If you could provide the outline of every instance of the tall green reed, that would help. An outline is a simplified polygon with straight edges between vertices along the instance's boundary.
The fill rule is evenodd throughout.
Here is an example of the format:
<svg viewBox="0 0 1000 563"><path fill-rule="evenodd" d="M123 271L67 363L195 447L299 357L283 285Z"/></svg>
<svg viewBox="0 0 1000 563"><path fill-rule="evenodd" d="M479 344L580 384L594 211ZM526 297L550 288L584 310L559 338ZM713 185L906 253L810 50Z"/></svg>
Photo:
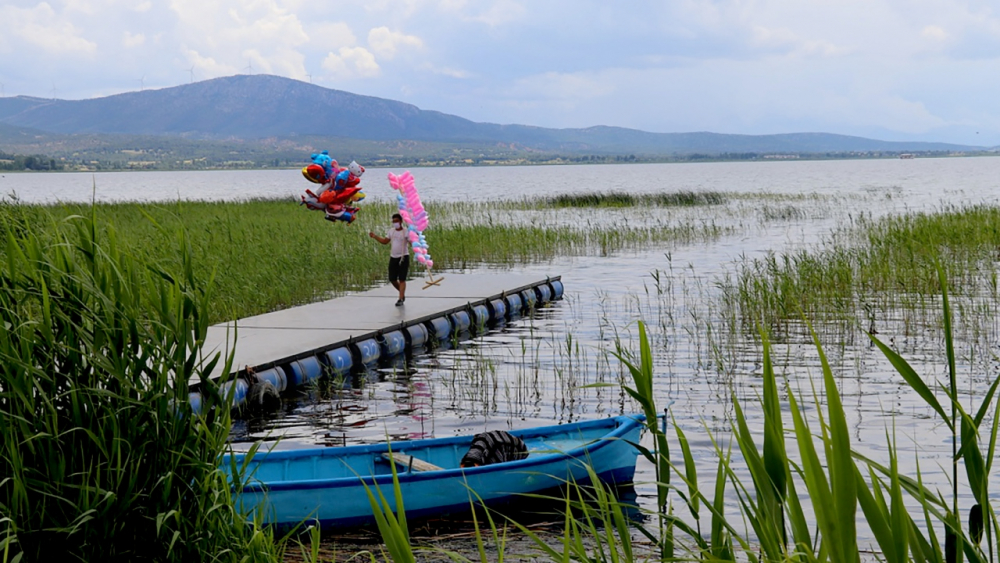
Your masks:
<svg viewBox="0 0 1000 563"><path fill-rule="evenodd" d="M216 383L205 379L221 357L202 358L201 348L209 325L210 285L197 280L188 239L182 233L173 240L169 254L176 267L135 258L112 229L101 229L92 216L71 216L39 233L36 225L6 221L1 228L4 244L0 271L0 461L0 537L5 538L5 557L13 561L272 561L281 556L281 547L270 532L246 521L247 515L235 509L230 489L235 483L218 467L230 430L229 411ZM187 398L190 382L201 382L206 391L203 415L192 414Z"/></svg>
<svg viewBox="0 0 1000 563"><path fill-rule="evenodd" d="M180 229L187 231L195 280L203 284L217 271L209 314L213 323L329 298L350 291L366 289L384 280L387 250L367 237L368 230L384 231L396 206L381 202L366 202L357 220L351 224L325 222L320 213L308 211L288 200L252 200L238 202L181 201L170 203L138 203L33 205L6 200L0 206L0 221L14 228L31 228L41 241L52 241L72 231L65 217L96 213L99 234L114 228L121 249L139 259L172 268L181 267L178 259L163 251L173 246L172 234ZM427 203L433 222L427 233L437 269L462 269L484 265L503 267L553 259L558 256L604 254L646 247L651 243L718 237L722 230L712 225L561 225L546 221L521 224L509 218L534 207L527 203L507 202L496 220L483 218L493 212L493 203Z"/></svg>

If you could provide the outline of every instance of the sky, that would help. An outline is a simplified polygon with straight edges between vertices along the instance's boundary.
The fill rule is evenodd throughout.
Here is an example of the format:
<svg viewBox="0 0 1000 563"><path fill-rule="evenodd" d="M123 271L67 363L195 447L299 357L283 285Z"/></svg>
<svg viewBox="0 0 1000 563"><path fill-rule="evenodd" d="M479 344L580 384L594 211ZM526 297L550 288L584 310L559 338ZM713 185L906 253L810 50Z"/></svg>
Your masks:
<svg viewBox="0 0 1000 563"><path fill-rule="evenodd" d="M894 140L940 141L985 146L1000 145L1000 0L688 0L611 2L591 0L369 0L365 1L235 0L0 0L0 94L82 99L138 90L168 87L232 74L275 74L349 92L397 100L482 122L512 123L561 128L611 125L657 132L705 131L746 134L827 132Z"/></svg>

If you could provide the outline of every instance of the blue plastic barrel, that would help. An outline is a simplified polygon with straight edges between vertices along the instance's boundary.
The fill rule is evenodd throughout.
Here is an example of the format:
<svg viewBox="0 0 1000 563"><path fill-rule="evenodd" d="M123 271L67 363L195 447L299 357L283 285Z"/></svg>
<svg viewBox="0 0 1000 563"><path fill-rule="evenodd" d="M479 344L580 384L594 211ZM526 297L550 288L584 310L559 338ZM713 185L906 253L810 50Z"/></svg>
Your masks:
<svg viewBox="0 0 1000 563"><path fill-rule="evenodd" d="M189 392L189 403L191 407L193 414L197 415L201 413L202 405L202 396L200 392Z"/></svg>
<svg viewBox="0 0 1000 563"><path fill-rule="evenodd" d="M353 343L352 345L354 352L358 364L367 365L372 364L377 362L381 356L381 347L374 337L369 339Z"/></svg>
<svg viewBox="0 0 1000 563"><path fill-rule="evenodd" d="M507 307L505 301L501 299L495 299L490 302L489 305L491 312L490 320L495 324L500 324L505 322L507 317Z"/></svg>
<svg viewBox="0 0 1000 563"><path fill-rule="evenodd" d="M392 357L404 353L406 349L406 338L401 330L391 332L385 333L381 336L380 343L382 347L381 354L382 357Z"/></svg>
<svg viewBox="0 0 1000 563"><path fill-rule="evenodd" d="M527 310L531 310L535 308L537 301L537 297L536 292L532 289L528 289L521 292L521 296Z"/></svg>
<svg viewBox="0 0 1000 563"><path fill-rule="evenodd" d="M548 284L542 284L535 287L534 288L538 298L539 305L546 303L552 300L552 291Z"/></svg>
<svg viewBox="0 0 1000 563"><path fill-rule="evenodd" d="M260 383L270 383L279 393L285 391L287 388L287 378L284 370L279 367L275 367L270 369L255 373L253 377Z"/></svg>
<svg viewBox="0 0 1000 563"><path fill-rule="evenodd" d="M478 331L486 327L487 323L489 322L490 316L489 310L486 304L480 304L473 306L472 310L475 318L474 323L474 328Z"/></svg>
<svg viewBox="0 0 1000 563"><path fill-rule="evenodd" d="M237 378L226 382L220 386L220 394L224 400L232 392L232 408L237 408L245 402L250 387L247 381L241 378Z"/></svg>
<svg viewBox="0 0 1000 563"><path fill-rule="evenodd" d="M449 315L453 330L456 333L469 332L471 325L471 319L469 313L466 311L458 311Z"/></svg>
<svg viewBox="0 0 1000 563"><path fill-rule="evenodd" d="M451 321L446 317L438 317L427 322L430 328L431 335L438 341L448 339L451 333L452 327Z"/></svg>
<svg viewBox="0 0 1000 563"><path fill-rule="evenodd" d="M552 280L548 283L552 289L552 300L558 300L563 297L564 289L563 283L559 280Z"/></svg>
<svg viewBox="0 0 1000 563"><path fill-rule="evenodd" d="M422 348L427 342L429 338L429 332L426 326L422 324L415 324L406 327L410 348L410 353L415 355L415 350Z"/></svg>
<svg viewBox="0 0 1000 563"><path fill-rule="evenodd" d="M508 308L508 319L515 319L520 317L524 306L524 302L520 295L515 293L506 296L505 300Z"/></svg>
<svg viewBox="0 0 1000 563"><path fill-rule="evenodd" d="M328 370L335 376L344 375L348 374L351 370L353 366L353 357L351 352L346 346L328 351L324 354Z"/></svg>
<svg viewBox="0 0 1000 563"><path fill-rule="evenodd" d="M288 366L290 373L289 383L293 386L300 386L316 380L321 377L323 370L318 358L311 356L291 362Z"/></svg>

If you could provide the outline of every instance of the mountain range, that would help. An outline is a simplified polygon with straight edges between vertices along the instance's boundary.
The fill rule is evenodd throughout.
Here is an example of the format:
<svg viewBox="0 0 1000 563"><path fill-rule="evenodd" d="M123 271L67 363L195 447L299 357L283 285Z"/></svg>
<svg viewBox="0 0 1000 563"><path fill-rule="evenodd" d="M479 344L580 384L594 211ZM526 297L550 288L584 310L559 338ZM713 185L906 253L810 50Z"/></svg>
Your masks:
<svg viewBox="0 0 1000 563"><path fill-rule="evenodd" d="M382 143L402 141L456 145L505 145L531 151L572 154L622 154L663 155L743 153L816 153L956 151L963 152L986 150L982 147L928 142L896 142L824 133L800 133L765 135L740 135L703 132L681 133L654 133L619 127L600 126L572 129L480 123L446 113L426 110L402 102L329 89L301 81L270 75L237 75L155 90L147 90L85 100L63 100L21 96L0 98L0 147L44 135L83 136L92 140L107 136L170 137L191 140L252 142L267 139L334 138Z"/></svg>

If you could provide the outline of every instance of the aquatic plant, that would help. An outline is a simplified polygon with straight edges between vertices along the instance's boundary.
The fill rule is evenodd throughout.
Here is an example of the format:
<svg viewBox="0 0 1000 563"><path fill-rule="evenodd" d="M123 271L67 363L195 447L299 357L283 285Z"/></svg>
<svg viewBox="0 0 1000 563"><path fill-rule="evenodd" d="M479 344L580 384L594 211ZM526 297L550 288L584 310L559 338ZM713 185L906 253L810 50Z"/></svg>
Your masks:
<svg viewBox="0 0 1000 563"><path fill-rule="evenodd" d="M212 324L325 299L383 282L386 259L385 249L367 239L367 231L384 229L395 208L386 202L367 202L355 223L330 225L317 213L308 212L287 200L251 200L238 202L179 201L172 203L140 203L31 205L7 201L0 208L0 221L14 229L29 229L41 240L50 242L72 230L66 217L94 214L96 232L102 235L114 229L119 247L136 258L171 268L181 267L177 258L163 252L173 244L173 233L184 229L192 256L192 275L202 285L217 271L209 312ZM511 213L538 208L535 204L516 202L470 204L429 202L426 207L436 220L426 235L434 240L436 269L463 269L484 265L504 267L547 260L564 255L605 255L625 250L640 249L659 242L699 240L718 236L724 231L712 224L677 224L597 225L557 224L542 219L525 223L509 220ZM508 218L491 219L491 212Z"/></svg>
<svg viewBox="0 0 1000 563"><path fill-rule="evenodd" d="M960 208L948 208L935 213L913 213L874 220L864 215L855 218L851 224L834 233L818 249L801 249L785 253L769 253L764 257L744 262L736 277L723 282L723 298L734 319L747 328L760 322L777 332L797 323L800 313L804 312L817 323L858 321L869 331L889 329L884 319L900 318L904 328L924 325L924 320L936 310L936 297L941 291L935 263L945 266L954 294L968 300L959 304L959 312L969 308L970 316L995 315L996 310L972 306L978 296L996 296L998 285L995 266L1000 240L1000 207L980 205Z"/></svg>
<svg viewBox="0 0 1000 563"><path fill-rule="evenodd" d="M0 225L4 246L0 268L0 533L4 561L274 561L283 551L271 532L256 525L234 507L230 490L234 483L218 466L230 431L229 409L217 383L206 379L214 367L231 361L218 356L202 358L201 347L209 324L210 284L196 279L187 238L175 238L169 252L179 267L144 261L127 252L113 229L100 230L93 215L70 217L39 235L30 222ZM190 382L199 380L206 389L204 415L193 414L187 399ZM242 468L230 468L238 480Z"/></svg>
<svg viewBox="0 0 1000 563"><path fill-rule="evenodd" d="M547 197L541 200L542 205L557 208L588 207L623 207L646 206L685 206L718 205L727 202L727 196L723 193L711 191L686 191L648 194L627 192L616 192L612 191L577 194L563 194Z"/></svg>

